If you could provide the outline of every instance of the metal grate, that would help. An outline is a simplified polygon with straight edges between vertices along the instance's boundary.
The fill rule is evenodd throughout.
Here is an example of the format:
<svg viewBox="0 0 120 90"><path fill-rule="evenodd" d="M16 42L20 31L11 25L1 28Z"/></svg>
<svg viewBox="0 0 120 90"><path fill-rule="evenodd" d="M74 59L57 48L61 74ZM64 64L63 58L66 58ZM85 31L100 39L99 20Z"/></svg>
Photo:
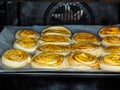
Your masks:
<svg viewBox="0 0 120 90"><path fill-rule="evenodd" d="M61 5L58 9L54 10L56 11L52 14L52 18L55 18L62 21L76 21L80 20L80 19L83 15L83 10L82 10L77 6L76 5L71 3L69 3Z"/></svg>
<svg viewBox="0 0 120 90"><path fill-rule="evenodd" d="M6 2L2 0L2 1L0 0L0 25L37 25L41 25L45 24L49 25L54 24L83 24L92 25L90 24L99 25L112 25L117 24L120 22L119 17L119 7L120 5L115 3L106 3L96 2L90 3L72 2L11 2L13 1Z"/></svg>
<svg viewBox="0 0 120 90"><path fill-rule="evenodd" d="M94 16L92 11L87 4L83 3L75 2L62 2L53 4L49 7L48 6L48 10L46 10L46 12L44 16L45 16L44 19L45 24L93 24L94 22Z"/></svg>

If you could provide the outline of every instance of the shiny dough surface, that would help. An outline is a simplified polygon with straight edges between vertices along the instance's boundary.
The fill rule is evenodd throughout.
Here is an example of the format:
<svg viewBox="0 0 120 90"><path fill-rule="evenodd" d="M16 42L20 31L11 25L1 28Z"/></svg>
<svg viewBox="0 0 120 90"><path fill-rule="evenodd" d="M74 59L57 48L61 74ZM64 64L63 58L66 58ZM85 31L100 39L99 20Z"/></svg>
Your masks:
<svg viewBox="0 0 120 90"><path fill-rule="evenodd" d="M112 26L107 26L109 27L105 27L100 30L100 34L114 34L112 35L116 34L120 34L120 29L118 27Z"/></svg>
<svg viewBox="0 0 120 90"><path fill-rule="evenodd" d="M75 33L73 36L73 40L80 42L82 41L91 42L99 42L98 38L94 35L90 33L81 32L79 33Z"/></svg>
<svg viewBox="0 0 120 90"><path fill-rule="evenodd" d="M32 30L31 30L23 29L25 30L21 30L16 33L17 34L21 37L31 37L36 36L34 37L39 37L39 34Z"/></svg>
<svg viewBox="0 0 120 90"><path fill-rule="evenodd" d="M47 66L45 65L50 66L57 66L61 64L63 62L64 58L63 56L58 54L52 53L41 53L41 54L34 56L32 60L38 64L42 66Z"/></svg>
<svg viewBox="0 0 120 90"><path fill-rule="evenodd" d="M79 42L79 43L72 44L71 46L71 50L76 50L79 49L77 50L90 49L95 49L99 47L99 45L97 45L89 43L83 43Z"/></svg>
<svg viewBox="0 0 120 90"><path fill-rule="evenodd" d="M108 55L107 55L102 58L102 62L107 63L105 64L116 65L120 66L120 55L116 54L110 54Z"/></svg>
<svg viewBox="0 0 120 90"><path fill-rule="evenodd" d="M9 60L14 61L18 61L18 62L26 60L28 57L29 56L28 53L25 52L21 50L15 49L12 49L8 50L4 53L2 57L3 57Z"/></svg>
<svg viewBox="0 0 120 90"><path fill-rule="evenodd" d="M37 40L33 38L20 38L15 41L20 44L22 46L26 48L31 48L35 46L36 46L37 42Z"/></svg>
<svg viewBox="0 0 120 90"><path fill-rule="evenodd" d="M119 53L120 51L120 46L107 46L109 47L105 47L104 50L106 52L115 53Z"/></svg>
<svg viewBox="0 0 120 90"><path fill-rule="evenodd" d="M91 67L92 68L99 68L99 65L98 58L94 56L87 53L77 52L74 53L70 55L72 56L69 56L68 60L69 64L73 66L78 65L76 66L81 65L86 65Z"/></svg>
<svg viewBox="0 0 120 90"><path fill-rule="evenodd" d="M43 30L42 33L44 34L55 33L58 34L56 33L60 34L63 34L68 35L72 33L66 28L61 26L52 26L50 27L49 27Z"/></svg>
<svg viewBox="0 0 120 90"><path fill-rule="evenodd" d="M120 42L120 37L112 36L108 36L103 39L106 43L114 44L112 45L116 44L119 44Z"/></svg>
<svg viewBox="0 0 120 90"><path fill-rule="evenodd" d="M43 51L46 52L55 52L68 51L69 50L69 46L65 45L61 45L53 44L45 44L38 46L37 50Z"/></svg>
<svg viewBox="0 0 120 90"><path fill-rule="evenodd" d="M69 38L65 36L59 35L43 35L45 36L41 36L41 40L47 42L69 42Z"/></svg>

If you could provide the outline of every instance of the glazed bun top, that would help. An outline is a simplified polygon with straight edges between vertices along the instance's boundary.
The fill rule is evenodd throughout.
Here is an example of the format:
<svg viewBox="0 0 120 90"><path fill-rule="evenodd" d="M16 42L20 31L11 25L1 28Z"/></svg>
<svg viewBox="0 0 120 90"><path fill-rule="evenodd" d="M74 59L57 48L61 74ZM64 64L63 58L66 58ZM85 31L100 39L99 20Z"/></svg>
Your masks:
<svg viewBox="0 0 120 90"><path fill-rule="evenodd" d="M80 50L91 49L95 49L100 47L100 46L95 44L89 43L84 43L86 42L82 43L84 42L81 42L77 43L71 45L71 50L74 50L72 51L76 50Z"/></svg>
<svg viewBox="0 0 120 90"><path fill-rule="evenodd" d="M15 41L25 48L32 48L36 46L37 44L37 40L33 38L28 38L22 37L18 39Z"/></svg>
<svg viewBox="0 0 120 90"><path fill-rule="evenodd" d="M43 45L39 45L37 49L38 50L46 52L61 52L68 51L69 50L69 46L65 45L61 45L53 44L41 44Z"/></svg>
<svg viewBox="0 0 120 90"><path fill-rule="evenodd" d="M101 28L99 32L99 36L103 38L107 36L117 36L115 35L120 36L119 33L120 35L120 28L116 26L108 26Z"/></svg>
<svg viewBox="0 0 120 90"><path fill-rule="evenodd" d="M84 42L85 41L86 42L99 43L99 39L94 35L90 33L84 32L78 32L80 33L75 33L72 38L74 41L80 42Z"/></svg>
<svg viewBox="0 0 120 90"><path fill-rule="evenodd" d="M43 35L45 36L41 36L41 40L45 42L69 42L71 40L67 37L62 35Z"/></svg>
<svg viewBox="0 0 120 90"><path fill-rule="evenodd" d="M87 53L82 53L82 52L76 52L74 54L72 54L72 57L75 61L84 63L87 62L87 63L92 63L92 62L95 62L96 60L99 60L94 56ZM95 61L94 60L95 60Z"/></svg>
<svg viewBox="0 0 120 90"><path fill-rule="evenodd" d="M16 32L15 36L17 40L18 39L22 37L29 37L37 39L41 38L40 37L40 35L36 32L32 30L24 29L22 30L18 30L20 31Z"/></svg>
<svg viewBox="0 0 120 90"><path fill-rule="evenodd" d="M46 53L48 52L44 53L46 52L42 53L33 57L32 60L34 62L41 66L57 66L61 64L63 62L64 58L63 56L55 53Z"/></svg>
<svg viewBox="0 0 120 90"><path fill-rule="evenodd" d="M26 60L29 56L29 54L22 50L16 49L12 49L5 51L2 56L3 57L9 60L14 61L20 62Z"/></svg>
<svg viewBox="0 0 120 90"><path fill-rule="evenodd" d="M106 43L110 45L120 45L120 37L112 36L108 36L104 38L103 39L104 43Z"/></svg>
<svg viewBox="0 0 120 90"><path fill-rule="evenodd" d="M109 47L104 47L103 51L104 49L104 52L115 53L120 53L120 46L107 46Z"/></svg>
<svg viewBox="0 0 120 90"><path fill-rule="evenodd" d="M94 69L98 69L99 67L99 62L98 58L90 54L81 52L74 52L73 54L72 52L70 56L68 56L68 63L69 65L74 67L74 69L77 65L77 67L82 67L83 66L85 67L81 69L83 70ZM79 69L81 68L77 68Z"/></svg>
<svg viewBox="0 0 120 90"><path fill-rule="evenodd" d="M105 64L116 65L120 66L120 55L118 54L110 54L108 55L107 55L102 58L102 62L107 63Z"/></svg>
<svg viewBox="0 0 120 90"><path fill-rule="evenodd" d="M68 29L62 26L53 26L46 28L42 30L41 35L49 35L53 34L56 35L60 35L71 36L71 31Z"/></svg>

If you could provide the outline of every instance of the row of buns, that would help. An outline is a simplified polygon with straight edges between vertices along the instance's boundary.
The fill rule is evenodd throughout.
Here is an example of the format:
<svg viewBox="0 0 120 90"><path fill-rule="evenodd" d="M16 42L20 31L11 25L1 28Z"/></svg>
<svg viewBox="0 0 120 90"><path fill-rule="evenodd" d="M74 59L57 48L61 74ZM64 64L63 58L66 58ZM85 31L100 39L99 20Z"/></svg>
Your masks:
<svg viewBox="0 0 120 90"><path fill-rule="evenodd" d="M119 67L119 54L120 46L118 45L109 44L110 43L105 42L105 39L109 37L111 38L115 37L119 38L120 29L117 27L113 26L105 27L99 30L98 35L102 38L101 40L94 35L90 33L86 32L76 32L76 33L72 35L71 31L68 29L62 26L51 26L53 27L44 28L40 34L32 30L19 30L15 35L16 40L13 44L13 49L8 50L3 53L2 58L2 64L3 64L8 67L13 68L19 68L24 66L28 64L33 68L57 68L55 69L64 68L72 68L80 70L87 70L91 69L92 70L97 69L101 69L107 71L120 71ZM120 40L114 38L112 42L118 41ZM108 44L108 45L104 44L103 41ZM112 41L108 40L109 41L111 42ZM29 54L33 53L32 54L32 55ZM28 58L23 58L26 57Z"/></svg>
<svg viewBox="0 0 120 90"><path fill-rule="evenodd" d="M8 69L8 67L12 69L16 69L25 67L26 65L30 65L31 68L44 69L42 68L51 69L56 69L56 70L68 68L70 69L81 70L97 70L99 69L107 71L120 72L120 54L110 54L105 56L101 58L97 58L97 57L90 54L76 51L77 52L72 52L70 55L66 56L65 56L55 53L44 52L40 54L36 55L35 54L32 58L29 54L22 50L16 49L10 49L5 52L2 57L2 62Z"/></svg>
<svg viewBox="0 0 120 90"><path fill-rule="evenodd" d="M103 70L110 71L114 71L119 72L120 70L120 48L119 50L120 46L120 28L115 26L110 27L103 28L99 31L99 35L102 39L102 42L101 42L104 47L103 51L104 49L104 51L101 56L103 56L103 58L104 59L100 60L100 68Z"/></svg>

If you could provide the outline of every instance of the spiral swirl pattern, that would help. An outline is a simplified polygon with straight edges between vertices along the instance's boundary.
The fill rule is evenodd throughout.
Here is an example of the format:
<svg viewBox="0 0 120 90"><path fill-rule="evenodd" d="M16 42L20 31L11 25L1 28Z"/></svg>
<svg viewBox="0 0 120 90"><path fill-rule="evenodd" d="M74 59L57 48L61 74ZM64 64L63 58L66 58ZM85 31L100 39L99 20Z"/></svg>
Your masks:
<svg viewBox="0 0 120 90"><path fill-rule="evenodd" d="M18 62L26 60L28 57L29 56L28 53L25 52L21 50L15 49L9 49L11 50L7 50L3 55L3 57L9 60L15 61L19 61Z"/></svg>

